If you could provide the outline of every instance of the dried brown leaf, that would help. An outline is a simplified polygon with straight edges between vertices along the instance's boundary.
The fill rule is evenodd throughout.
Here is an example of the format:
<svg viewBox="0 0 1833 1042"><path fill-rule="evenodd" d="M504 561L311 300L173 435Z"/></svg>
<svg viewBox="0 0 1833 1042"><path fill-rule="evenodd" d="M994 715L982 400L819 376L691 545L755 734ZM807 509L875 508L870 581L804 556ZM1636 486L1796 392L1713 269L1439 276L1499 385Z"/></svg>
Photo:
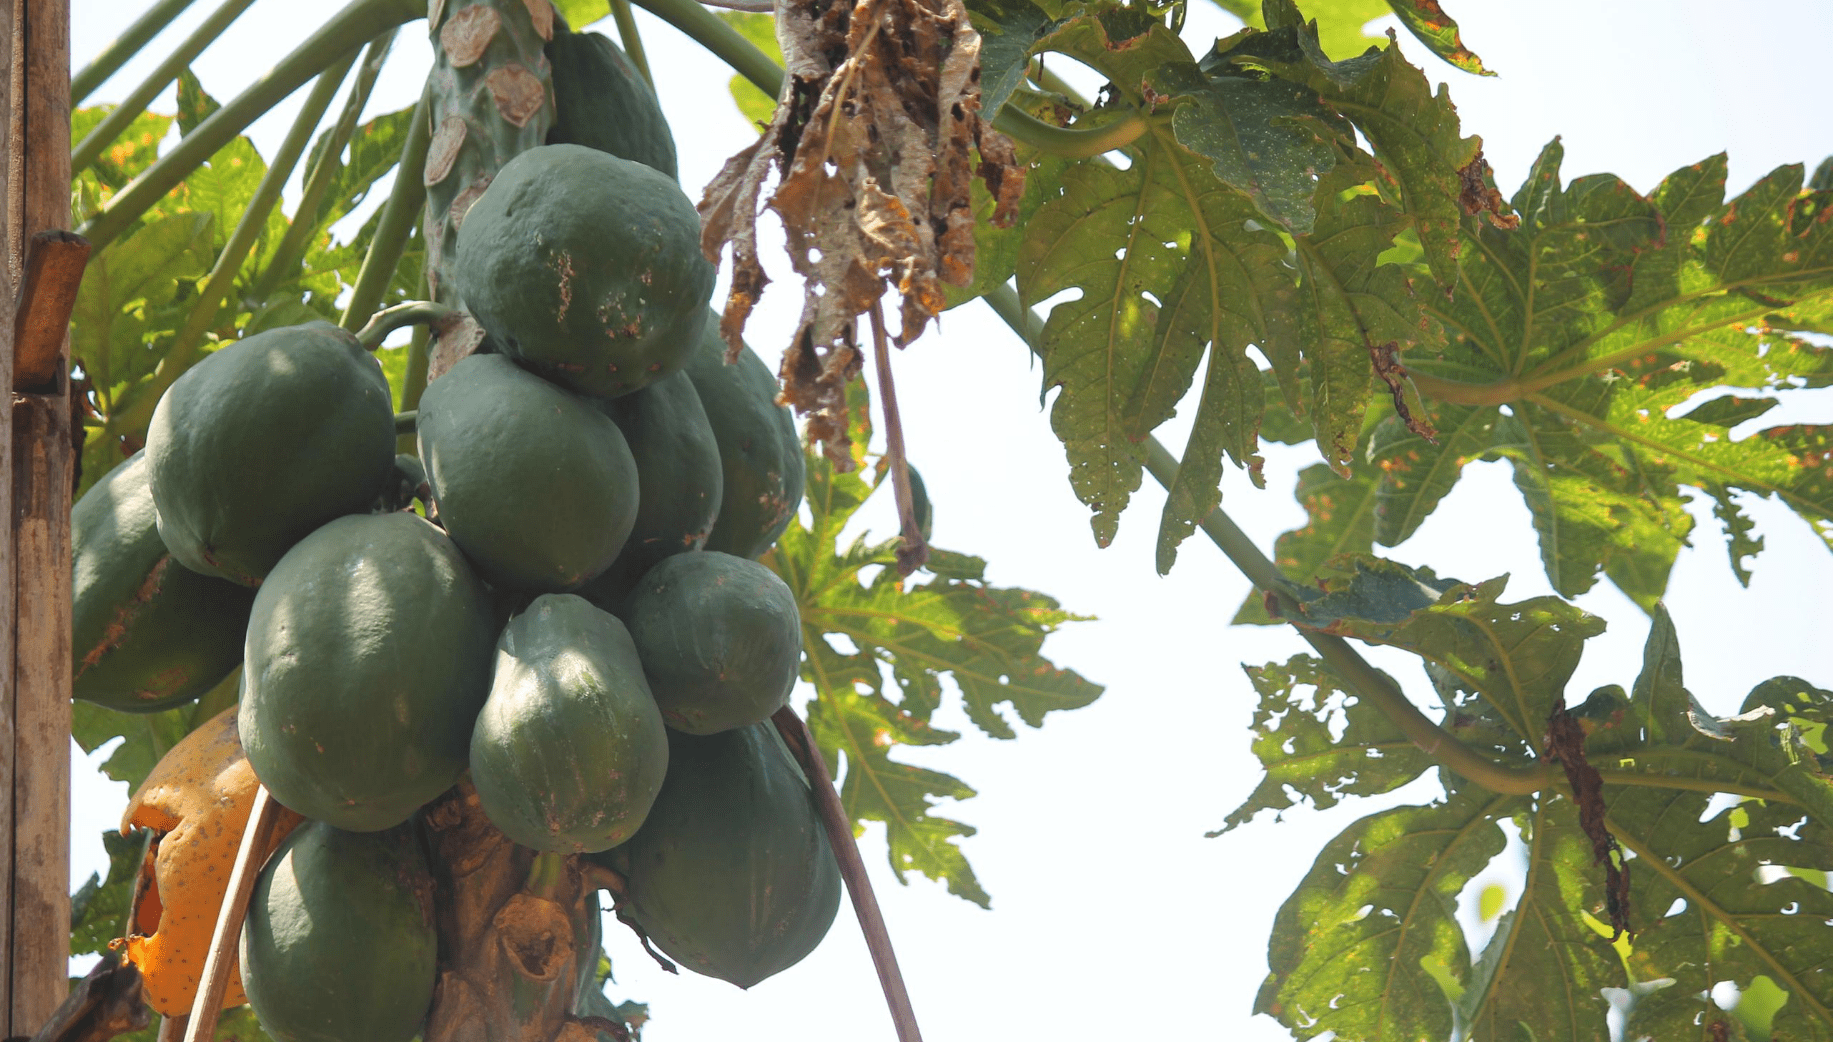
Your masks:
<svg viewBox="0 0 1833 1042"><path fill-rule="evenodd" d="M945 305L942 284L967 285L973 278L974 252L971 180L980 175L999 204L996 221L1010 224L1023 188L1023 174L1009 142L980 117L979 40L961 0L857 0L803 0L787 4L778 12L787 76L774 118L758 141L733 157L708 187L700 207L703 251L716 261L728 243L733 249L733 279L720 326L732 354L739 350L744 326L767 281L757 252L756 221L764 206L777 212L786 230L791 264L805 283L804 308L781 370L785 401L809 418L809 435L840 468L850 468L844 388L862 369L861 318L879 307L887 289L896 289L902 303L896 342L901 348L916 339ZM774 171L779 181L766 201L763 193Z"/></svg>

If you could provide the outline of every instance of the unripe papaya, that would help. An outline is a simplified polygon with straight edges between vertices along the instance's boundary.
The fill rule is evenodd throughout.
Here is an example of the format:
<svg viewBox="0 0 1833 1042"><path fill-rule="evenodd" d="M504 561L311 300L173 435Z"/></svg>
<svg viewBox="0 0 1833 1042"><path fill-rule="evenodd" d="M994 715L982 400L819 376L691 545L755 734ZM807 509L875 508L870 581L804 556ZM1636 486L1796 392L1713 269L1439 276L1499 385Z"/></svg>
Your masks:
<svg viewBox="0 0 1833 1042"><path fill-rule="evenodd" d="M636 393L599 403L625 436L635 460L641 496L632 533L610 568L579 591L605 610L616 612L624 597L653 565L674 554L703 548L721 505L723 481L718 445L694 386L685 374L677 373Z"/></svg>
<svg viewBox="0 0 1833 1042"><path fill-rule="evenodd" d="M715 271L700 250L698 217L691 202L672 179L648 167L579 145L557 144L529 149L506 163L463 220L453 269L457 287L469 310L505 353L541 376L578 392L608 398L635 391L681 368L706 324Z"/></svg>
<svg viewBox="0 0 1833 1042"><path fill-rule="evenodd" d="M717 322L710 320L686 367L712 426L722 463L723 489L720 512L704 548L753 559L767 550L786 529L804 495L805 465L800 441L789 408L777 404L778 384L766 365L747 346L731 364L725 362L726 345L717 332Z"/></svg>
<svg viewBox="0 0 1833 1042"><path fill-rule="evenodd" d="M649 571L625 603L624 615L654 696L670 728L703 735L758 723L786 704L797 675L801 650L799 613L793 592L773 571L753 561L718 552L708 551L671 556Z"/></svg>
<svg viewBox="0 0 1833 1042"><path fill-rule="evenodd" d="M485 814L510 840L537 850L571 853L601 851L625 841L641 824L661 786L667 765L666 729L624 624L578 596L549 594L538 598L506 627L497 644L496 666L489 697L477 719L470 743L471 776Z"/></svg>
<svg viewBox="0 0 1833 1042"><path fill-rule="evenodd" d="M764 723L709 736L669 733L670 760L667 778L643 828L623 846L591 857L626 876L624 910L662 951L688 968L748 988L801 960L821 942L837 913L841 887L837 865L804 777L771 725Z"/></svg>
<svg viewBox="0 0 1833 1042"><path fill-rule="evenodd" d="M281 560L257 594L247 632L239 730L251 764L277 800L303 815L354 831L376 831L396 826L459 779L465 768L472 724L489 691L493 610L488 592L444 533L415 514L397 513L340 517L304 539Z"/></svg>
<svg viewBox="0 0 1833 1042"><path fill-rule="evenodd" d="M645 165L672 178L678 178L676 149L670 129L653 91L618 45L599 33L561 33L543 48L550 62L556 102L556 118L546 137L546 144L574 143Z"/></svg>
<svg viewBox="0 0 1833 1042"><path fill-rule="evenodd" d="M220 682L241 662L243 635L254 593L245 587L196 573L174 560L159 536L145 453L138 453L102 477L76 504L71 513L73 694L77 698L127 712L152 712L193 700Z"/></svg>
<svg viewBox="0 0 1833 1042"><path fill-rule="evenodd" d="M432 901L432 884L420 845L408 827L368 835L343 831L322 822L311 822L298 829L275 854L256 883L239 944L245 991L263 1029L280 1042L407 1042L417 1034L431 1005L437 974L437 942Z"/></svg>
<svg viewBox="0 0 1833 1042"><path fill-rule="evenodd" d="M160 536L177 560L193 570L255 587L290 547L329 519L369 510L391 472L395 454L391 394L379 364L350 334L323 321L262 332L217 350L179 377L161 399L151 419L145 448Z"/></svg>
<svg viewBox="0 0 1833 1042"><path fill-rule="evenodd" d="M494 585L539 592L556 592L576 588L605 570L625 544L639 513L638 471L628 445L617 425L590 402L529 374L500 354L465 357L427 388L419 405L418 441L440 522L485 579Z"/></svg>

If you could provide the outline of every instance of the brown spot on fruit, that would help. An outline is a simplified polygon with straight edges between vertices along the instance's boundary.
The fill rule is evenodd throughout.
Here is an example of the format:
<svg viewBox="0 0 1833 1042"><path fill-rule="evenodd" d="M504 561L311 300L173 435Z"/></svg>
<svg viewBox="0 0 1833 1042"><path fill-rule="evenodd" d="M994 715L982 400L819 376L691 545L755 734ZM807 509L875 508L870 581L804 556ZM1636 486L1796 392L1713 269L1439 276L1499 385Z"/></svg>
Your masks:
<svg viewBox="0 0 1833 1042"><path fill-rule="evenodd" d="M511 63L495 69L485 79L499 112L507 122L522 128L547 102L547 87L539 78L519 64Z"/></svg>
<svg viewBox="0 0 1833 1042"><path fill-rule="evenodd" d="M533 26L544 41L552 40L555 10L550 0L524 0Z"/></svg>
<svg viewBox="0 0 1833 1042"><path fill-rule="evenodd" d="M456 12L440 30L440 44L450 65L455 68L463 68L478 61L500 28L501 20L496 10L483 4L473 4Z"/></svg>
<svg viewBox="0 0 1833 1042"><path fill-rule="evenodd" d="M448 175L468 134L468 127L462 118L456 115L446 115L430 140L423 173L423 183L428 186L438 184Z"/></svg>

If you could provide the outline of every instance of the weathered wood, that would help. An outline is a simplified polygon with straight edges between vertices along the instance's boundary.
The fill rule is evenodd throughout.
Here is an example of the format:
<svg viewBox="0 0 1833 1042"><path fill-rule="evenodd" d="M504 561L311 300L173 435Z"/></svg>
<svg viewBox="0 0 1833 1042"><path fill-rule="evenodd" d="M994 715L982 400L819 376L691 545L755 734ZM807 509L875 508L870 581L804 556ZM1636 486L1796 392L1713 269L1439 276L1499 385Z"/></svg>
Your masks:
<svg viewBox="0 0 1833 1042"><path fill-rule="evenodd" d="M33 1038L31 1042L103 1042L125 1033L145 1028L152 1017L144 999L138 967L110 955L101 959Z"/></svg>
<svg viewBox="0 0 1833 1042"><path fill-rule="evenodd" d="M0 674L0 834L0 1001L0 1035L32 1035L51 1017L66 996L68 937L70 609L69 511L72 467L71 422L62 337L57 337L53 384L34 394L0 396L0 465L0 517L8 520L0 545L0 636ZM30 236L69 222L69 0L0 0L0 48L6 56L0 107L7 133L0 134L0 170L6 171L5 219L0 222L0 263L9 278L0 297L0 372L14 373L15 298Z"/></svg>
<svg viewBox="0 0 1833 1042"><path fill-rule="evenodd" d="M223 901L219 909L212 940L184 1035L185 1042L213 1039L232 972L237 962L237 948L252 893L262 865L262 855L271 848L270 837L283 809L262 784L256 788L249 816Z"/></svg>
<svg viewBox="0 0 1833 1042"><path fill-rule="evenodd" d="M34 1033L61 1003L66 993L70 911L68 885L71 708L71 569L69 516L72 479L71 416L66 395L16 395L12 396L13 559L17 569L12 674L15 758L11 975L13 979L11 1021L13 1034Z"/></svg>
<svg viewBox="0 0 1833 1042"><path fill-rule="evenodd" d="M155 1042L182 1042L188 1027L189 1017L185 1016L163 1017Z"/></svg>
<svg viewBox="0 0 1833 1042"><path fill-rule="evenodd" d="M26 392L54 390L64 372L64 346L81 279L90 253L90 242L80 236L65 230L47 230L33 235L26 253L21 280L16 294L13 327L14 361L12 389Z"/></svg>

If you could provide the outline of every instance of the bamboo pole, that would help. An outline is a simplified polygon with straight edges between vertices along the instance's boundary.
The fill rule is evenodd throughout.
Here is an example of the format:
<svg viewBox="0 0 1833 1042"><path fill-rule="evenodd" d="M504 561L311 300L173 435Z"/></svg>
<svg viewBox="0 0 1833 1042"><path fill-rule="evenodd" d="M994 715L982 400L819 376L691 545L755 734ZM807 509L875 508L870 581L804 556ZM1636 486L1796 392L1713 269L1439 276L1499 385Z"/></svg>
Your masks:
<svg viewBox="0 0 1833 1042"><path fill-rule="evenodd" d="M70 573L69 512L73 452L67 370L67 337L61 323L19 313L29 243L37 234L63 228L69 220L69 0L5 0L0 3L0 45L7 57L0 112L4 112L5 218L0 227L7 283L0 297L0 368L12 386L16 378L15 326L46 331L32 375L49 375L49 383L0 398L0 501L6 536L0 539L0 734L0 952L0 1036L33 1035L56 1012L67 992L69 811ZM61 295L41 288L30 300L49 300Z"/></svg>
<svg viewBox="0 0 1833 1042"><path fill-rule="evenodd" d="M257 786L248 820L217 918L211 945L207 953L200 982L184 1032L184 1042L213 1039L232 971L236 963L238 944L251 895L260 871L263 854L269 849L274 825L279 819L281 807L262 785Z"/></svg>

